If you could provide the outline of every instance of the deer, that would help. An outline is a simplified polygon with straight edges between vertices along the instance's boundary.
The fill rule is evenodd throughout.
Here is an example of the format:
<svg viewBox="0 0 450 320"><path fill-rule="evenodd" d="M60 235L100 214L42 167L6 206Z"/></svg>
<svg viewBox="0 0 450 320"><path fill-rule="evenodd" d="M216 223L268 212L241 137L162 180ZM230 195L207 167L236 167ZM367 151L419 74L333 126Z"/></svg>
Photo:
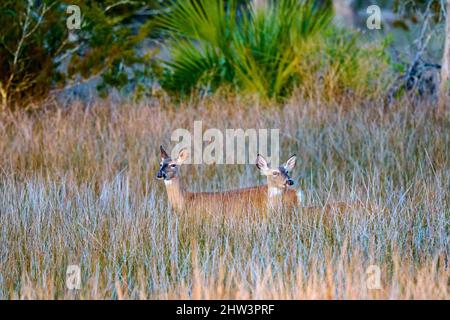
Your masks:
<svg viewBox="0 0 450 320"><path fill-rule="evenodd" d="M268 178L269 182L268 185L257 186L237 189L219 192L190 192L185 189L180 177L180 167L189 157L189 152L185 149L181 150L176 158L172 159L161 145L160 147L161 159L160 166L156 176L157 179L164 181L169 204L177 212L202 208L212 213L217 212L219 206L228 212L245 211L243 207L248 206L266 212L266 209L286 205L291 208L300 204L301 193L297 193L293 190L287 188L295 183L290 177L288 172L295 166L296 156L292 156L284 165L278 168L278 175L272 170L272 178ZM267 163L262 161L262 157L258 155L260 162L256 163L260 170L269 171Z"/></svg>
<svg viewBox="0 0 450 320"><path fill-rule="evenodd" d="M359 203L334 202L328 203L324 206L306 206L305 201L305 195L302 189L289 189L288 186L292 186L294 183L289 174L296 166L296 155L291 156L286 163L276 168L271 168L266 160L262 155L258 154L257 156L256 165L262 175L267 176L267 185L268 191L267 195L268 199L268 203L270 207L279 207L281 206L290 209L297 207L306 212L316 212L323 211L327 213L334 212L341 213L351 211L355 209L361 209L366 207ZM374 207L371 203L369 207Z"/></svg>
<svg viewBox="0 0 450 320"><path fill-rule="evenodd" d="M285 163L275 168L271 168L265 158L259 153L256 160L256 166L262 175L267 176L267 203L270 208L277 208L284 207L288 209L291 209L295 207L300 207L304 205L305 198L303 190L289 188L294 185L294 182L290 175L296 165L296 160L297 158L295 154L290 157Z"/></svg>

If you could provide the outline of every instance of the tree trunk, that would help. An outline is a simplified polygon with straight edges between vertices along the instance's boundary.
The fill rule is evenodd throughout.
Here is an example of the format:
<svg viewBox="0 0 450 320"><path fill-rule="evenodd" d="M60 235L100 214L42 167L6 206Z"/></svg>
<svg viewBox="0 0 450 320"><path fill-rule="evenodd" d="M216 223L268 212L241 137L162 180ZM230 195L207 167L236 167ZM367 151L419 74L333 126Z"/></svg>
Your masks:
<svg viewBox="0 0 450 320"><path fill-rule="evenodd" d="M446 16L445 39L445 43L443 57L442 61L441 76L438 110L442 115L448 107L450 102L449 97L450 63L450 0L446 0Z"/></svg>

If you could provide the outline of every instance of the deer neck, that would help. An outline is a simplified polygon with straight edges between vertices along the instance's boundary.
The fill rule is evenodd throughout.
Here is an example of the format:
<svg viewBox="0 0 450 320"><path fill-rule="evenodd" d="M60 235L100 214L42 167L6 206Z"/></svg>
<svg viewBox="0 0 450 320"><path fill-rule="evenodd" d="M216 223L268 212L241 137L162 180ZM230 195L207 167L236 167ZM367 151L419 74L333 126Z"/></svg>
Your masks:
<svg viewBox="0 0 450 320"><path fill-rule="evenodd" d="M278 186L271 185L269 182L267 191L268 193L268 202L269 206L274 207L276 207L282 205L284 195L288 192L288 188L281 188ZM295 197L297 198L297 202L300 206L304 206L305 202L305 195L303 191L304 190L298 189L296 190L295 191Z"/></svg>
<svg viewBox="0 0 450 320"><path fill-rule="evenodd" d="M165 185L169 203L171 204L173 208L179 211L183 210L185 203L185 191L183 187L179 177L175 177L170 180L164 180Z"/></svg>
<svg viewBox="0 0 450 320"><path fill-rule="evenodd" d="M267 189L268 195L267 193L268 201L268 205L271 207L276 207L281 205L283 196L285 189L281 188L280 188L269 183L267 187L269 188Z"/></svg>

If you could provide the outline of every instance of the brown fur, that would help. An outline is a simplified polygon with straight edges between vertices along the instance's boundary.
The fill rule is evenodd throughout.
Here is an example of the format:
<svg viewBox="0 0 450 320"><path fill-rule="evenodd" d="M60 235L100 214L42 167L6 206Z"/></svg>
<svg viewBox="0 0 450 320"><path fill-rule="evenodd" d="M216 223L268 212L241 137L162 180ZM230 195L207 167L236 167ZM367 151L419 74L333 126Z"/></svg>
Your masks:
<svg viewBox="0 0 450 320"><path fill-rule="evenodd" d="M255 210L264 214L269 206L275 207L278 203L285 205L291 209L299 205L295 190L288 189L279 196L273 197L269 200L268 193L268 189L267 185L232 190L221 192L190 192L185 190L178 176L172 179L170 184L166 184L166 188L169 202L176 211L181 212L185 210L192 211L203 211L212 214L222 212L225 214L244 212L251 210Z"/></svg>

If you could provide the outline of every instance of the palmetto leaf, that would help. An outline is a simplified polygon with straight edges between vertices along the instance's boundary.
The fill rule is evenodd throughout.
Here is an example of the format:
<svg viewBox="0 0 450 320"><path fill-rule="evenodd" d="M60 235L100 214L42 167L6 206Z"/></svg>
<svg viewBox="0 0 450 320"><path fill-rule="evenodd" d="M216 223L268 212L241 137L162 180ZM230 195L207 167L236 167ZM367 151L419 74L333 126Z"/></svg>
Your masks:
<svg viewBox="0 0 450 320"><path fill-rule="evenodd" d="M207 85L213 90L226 82L236 84L241 91L258 94L264 98L278 97L288 93L296 77L295 73L298 60L295 54L298 41L326 28L331 20L332 10L326 7L319 7L312 1L285 0L281 1L267 1L266 5L258 6L249 5L246 10L238 15L236 1L212 0L179 0L172 7L169 13L158 20L159 25L170 34L173 40L169 44L171 59L167 61L168 75L162 85L172 90L186 91L190 88Z"/></svg>
<svg viewBox="0 0 450 320"><path fill-rule="evenodd" d="M158 23L174 37L181 37L196 41L205 42L213 46L222 47L230 36L234 27L236 6L232 0L226 5L223 0L181 0L175 2L172 6L169 14L162 16L158 19Z"/></svg>
<svg viewBox="0 0 450 320"><path fill-rule="evenodd" d="M169 68L162 80L162 85L168 89L174 91L178 90L185 93L189 92L192 88L197 87L209 88L214 87L220 80L221 61L223 60L217 50L211 46L206 46L202 48L189 41L181 41L172 47L172 59L165 62Z"/></svg>

